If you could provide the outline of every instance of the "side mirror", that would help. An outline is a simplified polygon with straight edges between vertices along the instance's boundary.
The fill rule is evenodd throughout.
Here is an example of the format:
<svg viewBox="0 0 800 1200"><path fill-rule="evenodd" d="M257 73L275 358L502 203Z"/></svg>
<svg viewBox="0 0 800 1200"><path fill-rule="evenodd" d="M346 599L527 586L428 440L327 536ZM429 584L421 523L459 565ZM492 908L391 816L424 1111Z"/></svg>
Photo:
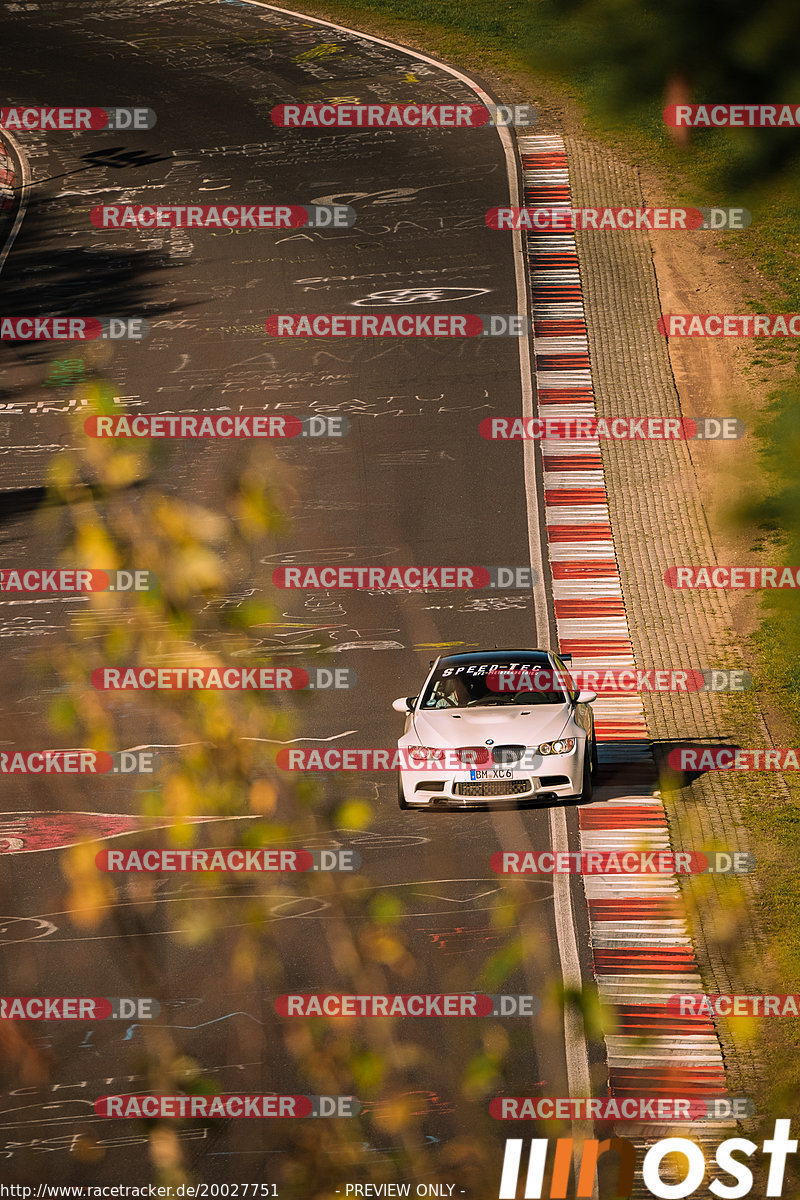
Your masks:
<svg viewBox="0 0 800 1200"><path fill-rule="evenodd" d="M402 714L406 714L412 710L417 698L418 697L402 697L394 700L392 704L393 710Z"/></svg>
<svg viewBox="0 0 800 1200"><path fill-rule="evenodd" d="M592 704L597 698L597 694L595 691L587 690L582 690L578 692L577 702L579 703Z"/></svg>

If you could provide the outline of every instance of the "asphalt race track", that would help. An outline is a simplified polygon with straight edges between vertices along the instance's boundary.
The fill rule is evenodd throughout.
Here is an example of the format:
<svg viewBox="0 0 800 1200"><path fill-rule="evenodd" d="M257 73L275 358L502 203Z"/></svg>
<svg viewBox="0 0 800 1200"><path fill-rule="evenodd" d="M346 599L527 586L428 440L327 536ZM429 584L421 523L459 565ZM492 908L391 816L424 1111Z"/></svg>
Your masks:
<svg viewBox="0 0 800 1200"><path fill-rule="evenodd" d="M329 100L477 103L468 82L412 55L268 8L242 3L62 0L55 6L4 6L4 96L15 105L147 106L158 114L154 128L140 131L22 132L16 137L32 172L25 215L0 277L4 314L116 315L145 318L153 329L147 340L104 343L102 361L77 342L2 343L0 543L2 567L55 565L62 531L42 505L53 457L79 443L82 382L98 372L111 384L114 412L345 416L348 435L272 442L269 461L288 520L228 604L264 599L277 614L250 642L254 662L350 668L356 686L283 703L302 746L392 747L403 725L390 702L417 690L432 658L445 651L553 644L553 612L535 604L534 589L405 593L330 590L277 592L271 574L281 564L464 564L532 566L548 597L548 567L535 556L543 509L520 443L484 442L477 431L483 417L524 412L520 349L516 338L291 340L268 337L263 322L275 313L432 312L513 314L520 311L514 240L485 227L485 210L510 201L507 147L496 129L296 130L276 128L269 116L275 104ZM186 904L202 887L190 877L162 877L148 905L138 905L118 882L119 903L99 925L86 924L71 907L60 849L89 827L111 847L161 843L136 831L142 793L120 777L59 779L4 776L0 839L0 955L4 995L116 996L157 993L173 1044L224 1092L315 1092L283 1045L273 1000L260 981L225 974L239 931L240 881L219 892L218 927L202 942L186 935ZM388 990L443 993L478 989L483 963L503 942L493 914L506 885L488 866L495 850L552 846L554 818L548 805L519 812L415 813L398 810L393 774L374 772L346 781L319 776L314 793L325 830L314 845L357 849L363 866L352 885L362 897L392 895L401 906L398 930L419 967ZM110 1092L147 1091L141 1062L159 1043L140 1021L27 1024L25 1035L42 1069L22 1081L10 1058L0 1066L0 1172L4 1181L145 1182L153 1178L145 1122L112 1120L94 1114L92 1101ZM589 979L585 903L580 886L542 876L516 892L536 952L491 991L540 995L545 1016L503 1022L512 1048L490 1094L568 1096L589 1079L583 1040L567 1034L552 998L557 983ZM490 1120L485 1095L471 1100L459 1087L460 1070L486 1047L481 1022L431 1019L397 1023L420 1053L402 1069L432 1176L464 1191L480 1180L446 1146L475 1136L490 1148L496 1181L504 1136L531 1136L535 1129ZM47 719L53 698L34 668L82 613L81 597L0 597L0 635L4 652L1 750L62 745ZM205 1182L282 1181L280 1196L317 1195L292 1186L291 1160L313 1153L313 1134L275 1122L182 1123L176 1134L186 1165ZM95 205L154 204L340 204L356 209L353 228L266 230L99 230L89 220ZM325 927L331 911L323 900L286 900L304 885L267 880L245 885L266 904L285 991L348 990ZM175 498L214 508L246 449L242 441L184 440L160 446L153 481ZM325 1169L342 1183L388 1177L394 1154L413 1152L380 1113L386 1098L377 1082L341 1135L355 1156ZM158 723L135 709L120 747L161 745ZM373 806L366 829L340 828L332 816L344 794ZM566 805L567 849L577 845L576 810ZM592 1078L602 1089L605 1066L592 1049ZM601 778L596 800L616 794Z"/></svg>

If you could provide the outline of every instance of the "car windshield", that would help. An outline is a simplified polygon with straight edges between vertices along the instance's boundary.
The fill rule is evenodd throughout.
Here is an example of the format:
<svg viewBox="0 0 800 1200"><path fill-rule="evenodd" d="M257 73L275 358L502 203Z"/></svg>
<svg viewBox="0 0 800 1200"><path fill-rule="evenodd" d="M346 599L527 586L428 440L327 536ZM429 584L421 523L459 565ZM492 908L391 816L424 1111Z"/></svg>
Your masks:
<svg viewBox="0 0 800 1200"><path fill-rule="evenodd" d="M474 707L482 706L559 704L567 702L561 677L548 663L498 662L451 665L440 664L424 691L420 704L421 709Z"/></svg>

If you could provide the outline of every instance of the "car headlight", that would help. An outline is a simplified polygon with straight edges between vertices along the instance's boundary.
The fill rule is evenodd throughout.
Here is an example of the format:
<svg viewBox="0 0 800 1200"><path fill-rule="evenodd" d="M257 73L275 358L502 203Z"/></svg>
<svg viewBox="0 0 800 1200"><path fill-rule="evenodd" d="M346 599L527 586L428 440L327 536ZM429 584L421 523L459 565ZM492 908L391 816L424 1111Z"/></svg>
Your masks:
<svg viewBox="0 0 800 1200"><path fill-rule="evenodd" d="M569 754L575 749L576 739L558 739L553 741L540 744L537 749L540 755L558 755Z"/></svg>
<svg viewBox="0 0 800 1200"><path fill-rule="evenodd" d="M413 746L408 748L408 754L410 758L422 762L432 760L444 760L446 752L444 748L433 748L421 746Z"/></svg>

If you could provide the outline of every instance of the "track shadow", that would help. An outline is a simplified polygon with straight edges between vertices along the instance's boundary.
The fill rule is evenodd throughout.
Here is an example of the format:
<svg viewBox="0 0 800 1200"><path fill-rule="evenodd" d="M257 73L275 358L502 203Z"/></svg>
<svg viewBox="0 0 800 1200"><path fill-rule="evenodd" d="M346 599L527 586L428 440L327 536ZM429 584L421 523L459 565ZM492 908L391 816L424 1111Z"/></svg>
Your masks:
<svg viewBox="0 0 800 1200"><path fill-rule="evenodd" d="M66 507L69 501L53 495L45 486L32 486L27 488L13 489L0 491L0 526L14 518L35 512L44 507ZM134 480L113 492L96 486L86 485L86 499L94 502L102 500L122 491L127 492L134 491L144 488L149 480L146 476Z"/></svg>
<svg viewBox="0 0 800 1200"><path fill-rule="evenodd" d="M108 249L108 232L96 229L98 247L87 244L72 247L58 224L58 206L51 198L33 196L29 201L21 229L2 271L3 315L9 317L143 316L150 320L179 309L177 304L156 301L156 289L164 283L165 273L185 270L185 264L172 261L167 252L144 249ZM5 372L14 366L43 362L79 352L83 341L34 341L10 339L0 342L0 362ZM30 384L0 386L0 400L19 398L30 390Z"/></svg>
<svg viewBox="0 0 800 1200"><path fill-rule="evenodd" d="M709 761L703 763L704 751L715 750L726 750L735 751L741 748L740 744L718 739L683 739L679 741L669 741L665 740L654 743L653 747L662 787L669 790L677 790L688 787L696 780L713 768L709 756L705 755Z"/></svg>

